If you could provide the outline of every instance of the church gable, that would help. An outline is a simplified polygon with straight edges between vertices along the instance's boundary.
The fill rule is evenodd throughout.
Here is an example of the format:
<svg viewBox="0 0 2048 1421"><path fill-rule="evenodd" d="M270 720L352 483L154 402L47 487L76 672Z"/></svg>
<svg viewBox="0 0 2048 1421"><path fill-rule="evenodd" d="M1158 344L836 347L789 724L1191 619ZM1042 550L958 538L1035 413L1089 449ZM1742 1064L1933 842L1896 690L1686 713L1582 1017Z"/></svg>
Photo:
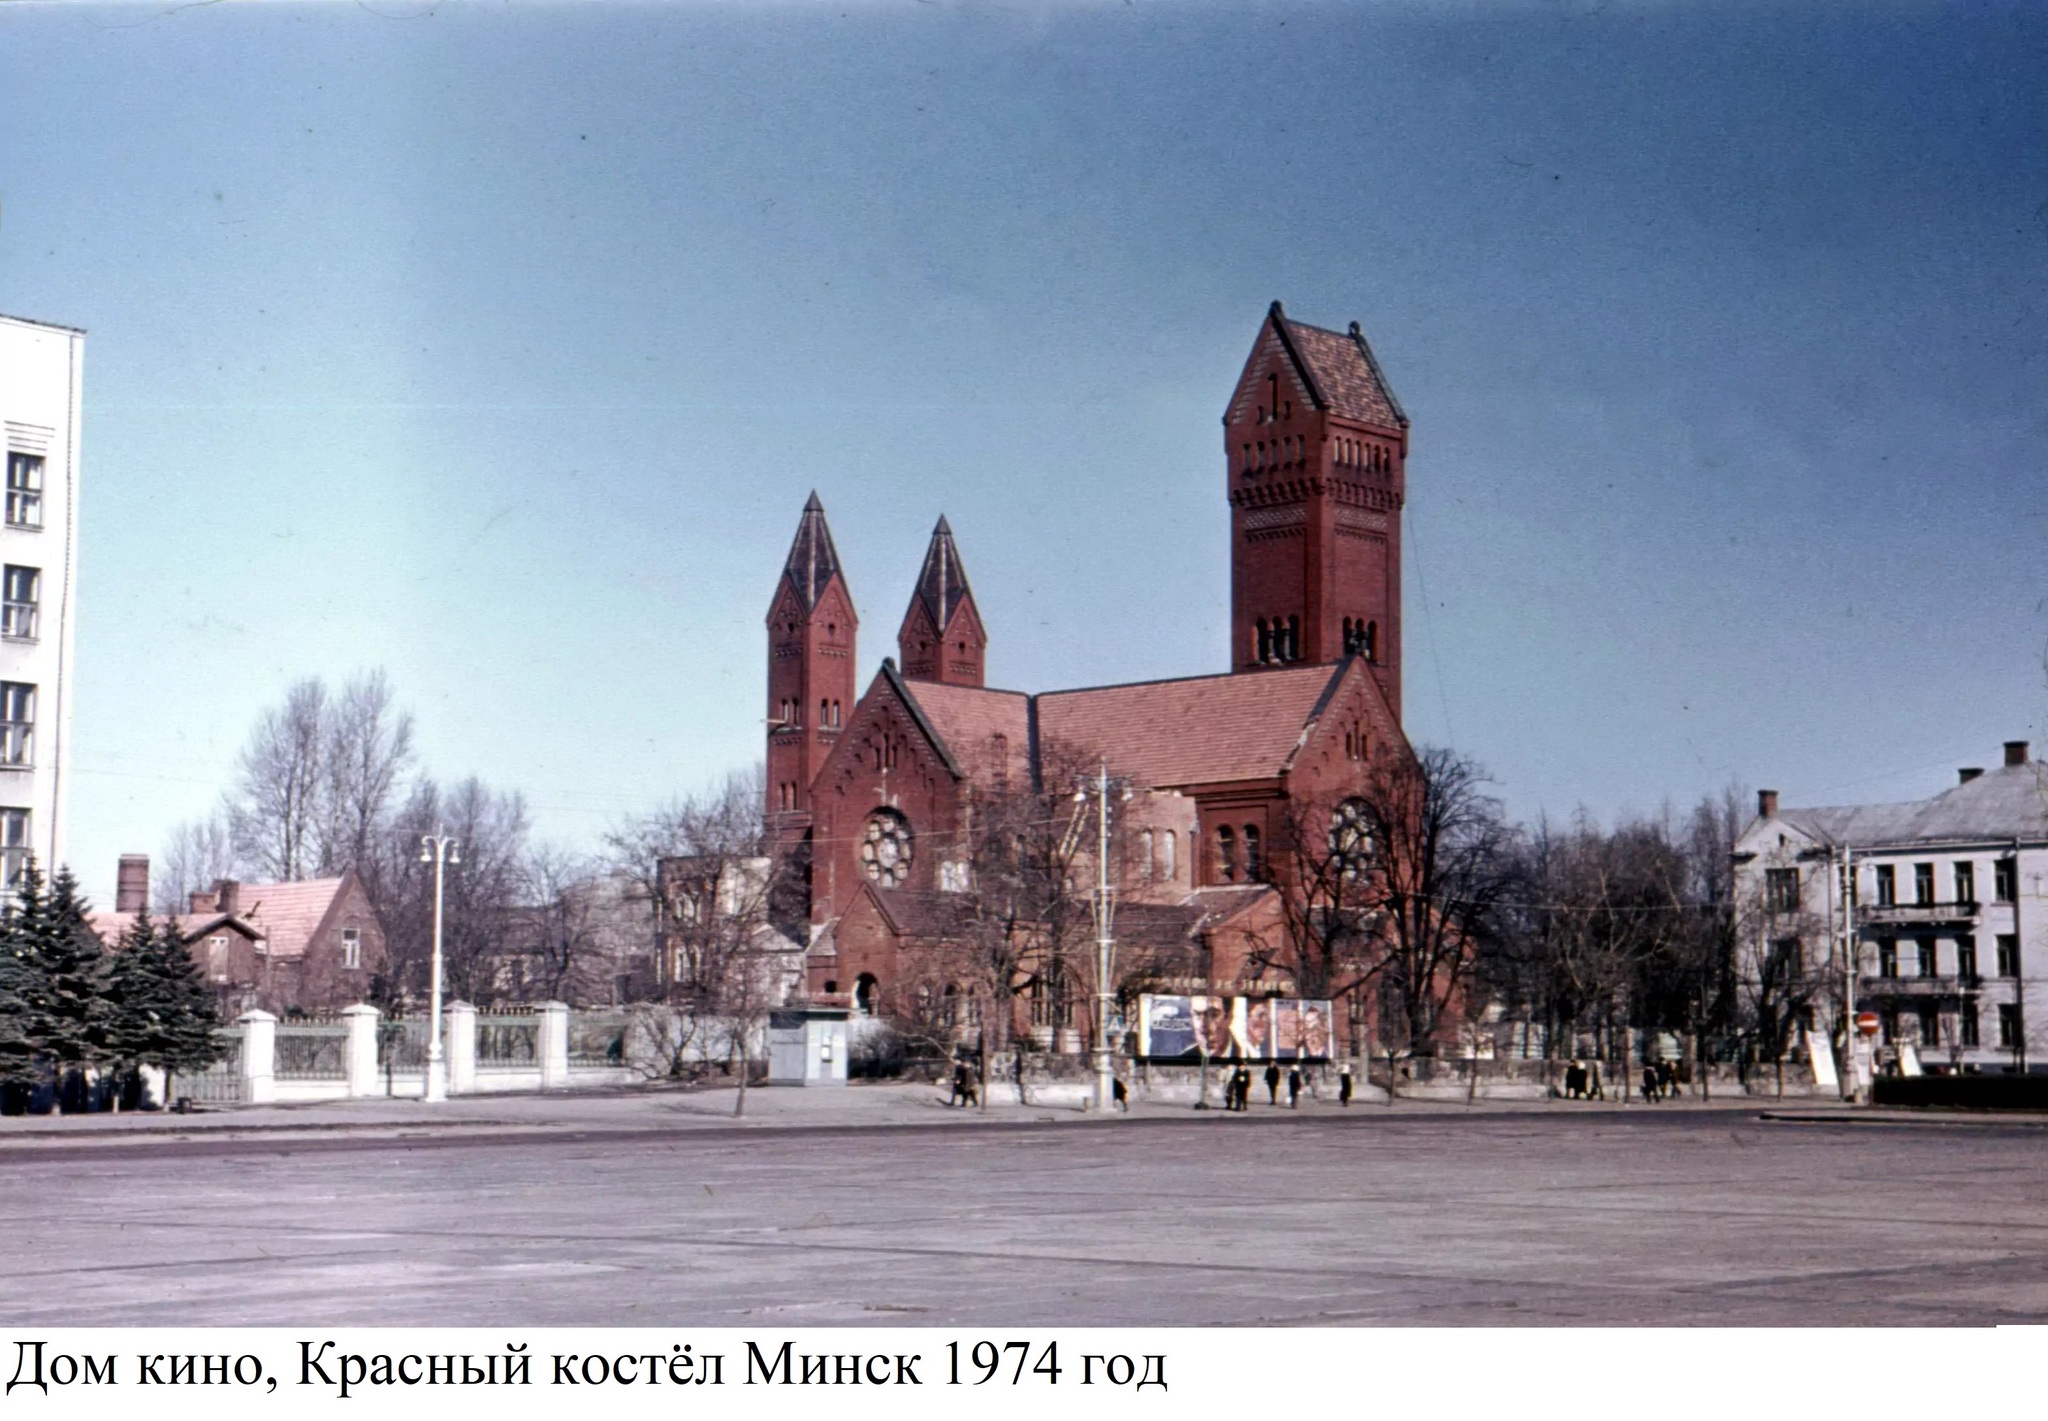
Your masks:
<svg viewBox="0 0 2048 1421"><path fill-rule="evenodd" d="M1391 710L1384 691L1361 658L1352 657L1340 664L1325 698L1304 730L1301 745L1289 759L1286 772L1291 783L1302 781L1312 794L1314 783L1358 781L1389 754L1412 760L1413 752Z"/></svg>
<svg viewBox="0 0 2048 1421"><path fill-rule="evenodd" d="M1273 317L1269 314L1244 368L1227 410L1227 424L1267 423L1299 413L1307 414L1322 404L1302 365L1296 360Z"/></svg>

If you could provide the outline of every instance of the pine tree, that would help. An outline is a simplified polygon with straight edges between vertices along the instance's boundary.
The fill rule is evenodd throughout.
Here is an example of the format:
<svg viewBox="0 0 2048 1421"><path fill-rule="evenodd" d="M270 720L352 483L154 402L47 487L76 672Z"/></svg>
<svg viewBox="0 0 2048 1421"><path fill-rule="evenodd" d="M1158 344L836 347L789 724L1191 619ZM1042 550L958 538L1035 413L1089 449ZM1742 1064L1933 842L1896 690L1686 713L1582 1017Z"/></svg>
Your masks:
<svg viewBox="0 0 2048 1421"><path fill-rule="evenodd" d="M24 870L16 901L0 923L0 1089L32 1087L36 1077L38 1053L34 1029L38 1002L43 998L38 961L28 951L29 929L42 917L42 880L32 861Z"/></svg>
<svg viewBox="0 0 2048 1421"><path fill-rule="evenodd" d="M48 991L39 943L46 926L47 910L43 876L32 859L24 866L14 900L0 929L0 1086L18 1090L32 1088L38 1081L45 1052L42 1039Z"/></svg>
<svg viewBox="0 0 2048 1421"><path fill-rule="evenodd" d="M86 919L87 908L70 869L61 867L52 879L38 925L27 934L27 946L40 965L42 1001L30 1017L37 1048L59 1073L98 1065L106 1060L112 1011L108 996L108 965L104 948Z"/></svg>
<svg viewBox="0 0 2048 1421"><path fill-rule="evenodd" d="M166 918L159 929L146 912L138 912L122 936L107 979L112 1010L108 1050L126 1072L149 1064L166 1072L165 1096L171 1098L171 1079L176 1073L206 1069L220 1053L214 1035L218 1018L212 993L207 989L174 918Z"/></svg>

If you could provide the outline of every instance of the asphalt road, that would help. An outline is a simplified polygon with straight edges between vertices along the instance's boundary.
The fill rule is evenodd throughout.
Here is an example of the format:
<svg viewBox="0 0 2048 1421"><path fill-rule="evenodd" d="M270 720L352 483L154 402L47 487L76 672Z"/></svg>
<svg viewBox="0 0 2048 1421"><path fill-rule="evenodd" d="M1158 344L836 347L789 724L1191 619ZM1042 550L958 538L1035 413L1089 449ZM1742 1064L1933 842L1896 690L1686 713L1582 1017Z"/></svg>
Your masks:
<svg viewBox="0 0 2048 1421"><path fill-rule="evenodd" d="M11 1325L941 1325L1583 1324L1918 1325L2048 1320L2048 1130L2020 1126L1784 1124L1726 1110L1669 1108L1576 1114L1552 1109L1435 1114L1388 1109L1003 1125L655 1131L553 1136L166 1140L0 1151L0 1322Z"/></svg>

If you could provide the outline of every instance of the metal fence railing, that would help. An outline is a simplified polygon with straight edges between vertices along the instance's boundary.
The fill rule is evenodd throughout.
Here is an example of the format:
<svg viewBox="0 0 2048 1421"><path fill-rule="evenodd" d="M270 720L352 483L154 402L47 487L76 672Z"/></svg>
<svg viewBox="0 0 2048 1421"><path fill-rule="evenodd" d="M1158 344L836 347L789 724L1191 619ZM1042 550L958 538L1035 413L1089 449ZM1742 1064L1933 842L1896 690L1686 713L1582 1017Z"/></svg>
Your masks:
<svg viewBox="0 0 2048 1421"><path fill-rule="evenodd" d="M539 1018L532 1015L491 1014L476 1017L476 1067L535 1067L539 1060Z"/></svg>
<svg viewBox="0 0 2048 1421"><path fill-rule="evenodd" d="M387 1074L424 1070L427 1061L430 1026L425 1019L386 1018L378 1027L379 1069Z"/></svg>
<svg viewBox="0 0 2048 1421"><path fill-rule="evenodd" d="M170 1082L173 1096L184 1097L203 1105L239 1105L247 1102L247 1085L243 1073L243 1027L234 1027L216 1031L216 1039L222 1049L221 1054L212 1065L203 1071L179 1074Z"/></svg>
<svg viewBox="0 0 2048 1421"><path fill-rule="evenodd" d="M626 1039L630 1018L622 1013L571 1013L568 1030L568 1058L571 1067L616 1067L626 1065Z"/></svg>
<svg viewBox="0 0 2048 1421"><path fill-rule="evenodd" d="M347 1079L347 1048L349 1027L342 1021L310 1019L281 1021L276 1028L275 1038L274 1077L279 1080L314 1081L334 1081Z"/></svg>

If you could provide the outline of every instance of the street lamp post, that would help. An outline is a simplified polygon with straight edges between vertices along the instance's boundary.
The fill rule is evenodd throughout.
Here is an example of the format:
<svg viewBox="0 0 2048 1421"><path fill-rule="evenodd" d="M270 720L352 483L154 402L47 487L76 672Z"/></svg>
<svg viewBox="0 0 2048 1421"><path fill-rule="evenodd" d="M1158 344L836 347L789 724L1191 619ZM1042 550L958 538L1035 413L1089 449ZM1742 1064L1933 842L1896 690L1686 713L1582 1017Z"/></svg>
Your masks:
<svg viewBox="0 0 2048 1421"><path fill-rule="evenodd" d="M1100 768L1095 789L1098 805L1098 879L1095 896L1097 939L1097 989L1095 995L1095 1108L1105 1115L1113 1108L1115 1082L1109 1034L1114 996L1111 986L1114 963L1113 919L1114 893L1109 880L1109 831L1108 824L1110 785L1105 762ZM1074 798L1084 801L1090 790L1084 782ZM1127 786L1122 797L1131 798Z"/></svg>
<svg viewBox="0 0 2048 1421"><path fill-rule="evenodd" d="M422 835L421 862L433 864L435 876L430 989L430 1034L424 1097L427 1102L441 1102L447 1099L447 1076L442 1029L443 962L443 893L445 866L451 863L459 864L459 841L444 834Z"/></svg>

